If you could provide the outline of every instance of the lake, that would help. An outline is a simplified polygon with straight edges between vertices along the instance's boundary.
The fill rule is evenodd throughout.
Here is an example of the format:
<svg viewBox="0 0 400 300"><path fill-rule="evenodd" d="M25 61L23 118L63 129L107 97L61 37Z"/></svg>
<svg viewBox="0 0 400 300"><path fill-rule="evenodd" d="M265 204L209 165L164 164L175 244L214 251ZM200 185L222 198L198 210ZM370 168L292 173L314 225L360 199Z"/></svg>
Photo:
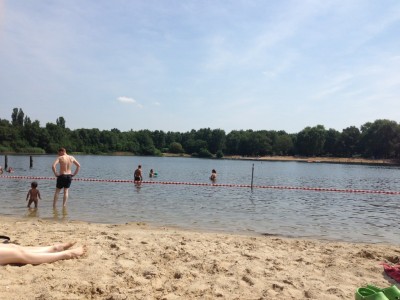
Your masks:
<svg viewBox="0 0 400 300"><path fill-rule="evenodd" d="M61 220L77 220L101 223L145 222L157 226L170 226L196 230L219 231L246 234L260 234L373 243L399 243L400 222L396 219L400 212L400 195L307 190L302 188L322 188L349 190L367 190L400 191L400 168L396 166L349 165L341 164L262 161L202 159L195 158L75 155L83 167L72 184L67 209L61 209L62 199L61 193L57 209L53 210L52 205L55 183L51 169L55 156L33 156L33 167L29 168L29 156L8 155L8 165L14 168L15 172L0 177L1 194L0 215ZM31 179L3 178L7 175L45 177L37 180L42 197L37 210L26 208L26 195L30 187ZM143 183L139 185L127 182L114 182L118 180L132 180L134 171L138 164L142 165L144 179L157 184ZM208 184L212 168L219 174L216 183L223 186L179 184L165 184L180 182ZM302 189L290 189L248 188L234 186L251 184L253 163L254 167L253 185L260 186L294 187ZM147 178L150 168L159 173L157 178ZM100 181L81 181L86 178L97 179ZM0 164L4 166L4 156L0 156Z"/></svg>

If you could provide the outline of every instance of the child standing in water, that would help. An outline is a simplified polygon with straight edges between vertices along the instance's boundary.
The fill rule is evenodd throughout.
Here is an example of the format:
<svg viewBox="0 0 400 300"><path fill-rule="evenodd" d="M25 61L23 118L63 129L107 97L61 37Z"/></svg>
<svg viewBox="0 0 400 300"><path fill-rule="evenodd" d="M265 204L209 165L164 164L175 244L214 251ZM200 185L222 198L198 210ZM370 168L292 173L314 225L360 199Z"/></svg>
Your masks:
<svg viewBox="0 0 400 300"><path fill-rule="evenodd" d="M41 198L39 190L37 188L38 184L35 181L31 183L31 189L28 191L26 199L27 202L29 198L29 201L27 206L29 209L33 201L35 208L37 208L39 199L41 200Z"/></svg>
<svg viewBox="0 0 400 300"><path fill-rule="evenodd" d="M210 177L210 180L215 181L217 178L217 173L215 169L213 169Z"/></svg>

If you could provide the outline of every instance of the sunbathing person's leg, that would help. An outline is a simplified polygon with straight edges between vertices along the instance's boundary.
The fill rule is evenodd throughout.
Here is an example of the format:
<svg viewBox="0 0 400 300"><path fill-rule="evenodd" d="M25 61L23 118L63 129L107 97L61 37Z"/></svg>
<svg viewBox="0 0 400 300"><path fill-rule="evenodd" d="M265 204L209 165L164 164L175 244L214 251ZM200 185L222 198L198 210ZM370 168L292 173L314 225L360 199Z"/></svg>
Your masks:
<svg viewBox="0 0 400 300"><path fill-rule="evenodd" d="M57 244L50 246L40 247L36 247L28 246L24 247L24 248L33 252L40 253L49 253L60 252L66 250L70 248L77 243L75 242L69 242L67 243Z"/></svg>
<svg viewBox="0 0 400 300"><path fill-rule="evenodd" d="M57 244L50 246L21 246L13 244L6 244L0 245L0 247L9 248L23 247L23 248L32 252L41 253L51 253L58 252L66 250L70 248L77 243L75 242L69 242L65 243Z"/></svg>
<svg viewBox="0 0 400 300"><path fill-rule="evenodd" d="M11 264L15 263L18 264L34 264L49 263L54 262L59 260L76 258L82 255L86 252L86 247L81 246L77 248L64 250L59 252L36 252L39 248L34 247L34 251L28 247L27 248L20 246L10 244L12 245L0 245L0 265ZM49 247L43 247L48 250Z"/></svg>

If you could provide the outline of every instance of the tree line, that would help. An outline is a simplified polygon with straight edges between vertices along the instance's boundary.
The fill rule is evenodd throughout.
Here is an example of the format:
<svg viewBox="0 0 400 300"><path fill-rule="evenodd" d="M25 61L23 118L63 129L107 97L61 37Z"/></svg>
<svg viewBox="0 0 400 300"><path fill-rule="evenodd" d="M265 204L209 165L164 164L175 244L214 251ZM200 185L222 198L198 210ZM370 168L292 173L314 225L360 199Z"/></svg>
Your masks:
<svg viewBox="0 0 400 300"><path fill-rule="evenodd" d="M57 153L58 147L65 147L71 152L89 154L106 154L118 152L126 152L138 155L162 155L162 153L187 154L200 157L216 157L220 158L225 155L256 156L293 156L360 157L379 159L398 159L400 155L400 125L394 121L381 119L366 123L359 128L352 126L344 129L340 132L334 129L327 129L322 125L307 127L297 133L289 134L284 131L266 130L234 130L228 133L221 129L204 128L197 130L192 130L184 133L158 130L121 131L117 129L106 130L92 129L78 129L72 130L66 127L66 120L62 117L57 118L55 123L47 123L43 128L38 120L32 122L30 118L26 116L21 108L14 108L11 115L11 121L4 119L0 119L0 153L11 153L50 154Z"/></svg>

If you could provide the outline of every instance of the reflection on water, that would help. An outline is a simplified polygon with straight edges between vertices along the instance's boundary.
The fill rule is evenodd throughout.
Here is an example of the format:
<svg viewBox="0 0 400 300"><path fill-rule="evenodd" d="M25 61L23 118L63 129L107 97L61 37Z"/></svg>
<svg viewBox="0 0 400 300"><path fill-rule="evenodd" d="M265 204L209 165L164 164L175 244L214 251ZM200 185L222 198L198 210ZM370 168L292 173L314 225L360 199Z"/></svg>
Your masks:
<svg viewBox="0 0 400 300"><path fill-rule="evenodd" d="M61 212L59 209L55 208L53 208L53 219L57 221L62 221L67 219L68 214L67 207L62 207Z"/></svg>
<svg viewBox="0 0 400 300"><path fill-rule="evenodd" d="M398 234L400 226L395 217L400 213L399 195L366 194L269 189L161 184L73 181L69 194L68 207L53 210L52 203L56 180L37 180L42 197L37 210L27 210L24 198L30 186L30 180L10 179L0 179L1 191L0 213L4 215L23 216L31 218L45 218L57 220L79 220L106 223L119 223L142 221L165 226L179 226L192 229L219 230L234 232L257 233L354 241L399 243ZM400 170L396 167L385 167L331 164L312 164L293 162L261 162L182 158L91 156L76 156L82 166L77 178L94 178L107 180L132 179L134 169L141 163L145 181L150 168L156 169L159 175L151 181L209 183L209 175L212 169L217 169L219 184L251 184L252 166L254 162L253 185L260 185L347 189L384 190L400 191ZM14 175L53 177L51 166L54 156L34 156L33 167L29 169L29 158L21 156L8 156L15 169Z"/></svg>
<svg viewBox="0 0 400 300"><path fill-rule="evenodd" d="M253 205L255 205L255 201L253 201L257 198L256 197L254 194L254 190L252 188L249 196L250 203Z"/></svg>
<svg viewBox="0 0 400 300"><path fill-rule="evenodd" d="M136 182L134 183L136 192L139 193L141 189L142 185L142 183L140 182Z"/></svg>
<svg viewBox="0 0 400 300"><path fill-rule="evenodd" d="M28 208L27 212L26 212L25 216L29 218L39 218L40 216L38 212L40 211L36 208Z"/></svg>

